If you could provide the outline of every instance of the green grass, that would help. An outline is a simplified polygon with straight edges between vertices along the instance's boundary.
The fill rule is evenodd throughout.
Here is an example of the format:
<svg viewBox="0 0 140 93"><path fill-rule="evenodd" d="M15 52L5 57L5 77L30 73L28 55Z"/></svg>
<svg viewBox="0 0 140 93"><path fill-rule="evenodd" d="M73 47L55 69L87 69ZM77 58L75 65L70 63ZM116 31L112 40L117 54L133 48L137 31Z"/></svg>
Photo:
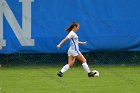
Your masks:
<svg viewBox="0 0 140 93"><path fill-rule="evenodd" d="M140 93L140 66L93 66L95 67L89 66L92 68L90 69L95 69L99 71L100 73L100 77L96 78L88 78L86 73L85 72L82 67L74 67L65 73L63 78L56 77L56 73L61 69L61 67L53 66L29 66L23 67L19 66L21 67L12 67L0 68L0 93Z"/></svg>

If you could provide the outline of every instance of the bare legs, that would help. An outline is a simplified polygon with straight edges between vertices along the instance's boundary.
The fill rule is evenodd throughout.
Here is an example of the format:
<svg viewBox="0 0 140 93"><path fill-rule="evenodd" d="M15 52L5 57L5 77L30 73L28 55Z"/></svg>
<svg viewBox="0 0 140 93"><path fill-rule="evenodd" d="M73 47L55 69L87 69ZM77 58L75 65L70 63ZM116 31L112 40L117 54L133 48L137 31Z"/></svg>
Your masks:
<svg viewBox="0 0 140 93"><path fill-rule="evenodd" d="M81 54L80 54L75 58L78 60L83 63L82 64L82 65L84 69L87 73L90 73L90 70L87 64L85 57Z"/></svg>
<svg viewBox="0 0 140 93"><path fill-rule="evenodd" d="M72 65L73 67L73 65L75 61L75 57L71 56L69 56L68 59L68 64L67 64L64 66L63 67L61 70L62 74L63 73L68 70Z"/></svg>
<svg viewBox="0 0 140 93"><path fill-rule="evenodd" d="M70 56L68 56L68 64L67 64L64 66L63 67L57 75L60 77L63 77L63 73L67 71L68 69L74 65L75 61L75 59L79 60L81 62L84 69L88 74L89 78L90 77L94 75L92 72L91 73L89 67L84 56L81 54L77 55L76 57Z"/></svg>

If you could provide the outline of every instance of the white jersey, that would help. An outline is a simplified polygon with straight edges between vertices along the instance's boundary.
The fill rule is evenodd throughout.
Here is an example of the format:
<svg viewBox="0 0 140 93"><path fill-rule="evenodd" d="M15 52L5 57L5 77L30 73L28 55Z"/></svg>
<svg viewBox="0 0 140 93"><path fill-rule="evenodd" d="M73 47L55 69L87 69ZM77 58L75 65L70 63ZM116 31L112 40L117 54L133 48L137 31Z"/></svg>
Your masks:
<svg viewBox="0 0 140 93"><path fill-rule="evenodd" d="M78 41L78 37L76 33L74 31L70 31L70 32L67 36L70 40L70 47L68 53L69 57L70 56L69 52L73 52L71 53L75 55L72 56L78 56L76 55L80 54Z"/></svg>

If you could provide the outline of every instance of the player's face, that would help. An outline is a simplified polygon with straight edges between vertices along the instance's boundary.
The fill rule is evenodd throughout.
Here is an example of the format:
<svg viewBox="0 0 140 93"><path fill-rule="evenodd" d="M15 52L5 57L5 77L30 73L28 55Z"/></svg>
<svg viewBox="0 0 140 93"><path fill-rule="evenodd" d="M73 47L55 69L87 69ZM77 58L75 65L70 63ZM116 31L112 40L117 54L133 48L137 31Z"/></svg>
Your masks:
<svg viewBox="0 0 140 93"><path fill-rule="evenodd" d="M80 26L79 24L77 27L77 30L79 30Z"/></svg>
<svg viewBox="0 0 140 93"><path fill-rule="evenodd" d="M77 31L79 29L80 25L76 26L75 25L74 30Z"/></svg>

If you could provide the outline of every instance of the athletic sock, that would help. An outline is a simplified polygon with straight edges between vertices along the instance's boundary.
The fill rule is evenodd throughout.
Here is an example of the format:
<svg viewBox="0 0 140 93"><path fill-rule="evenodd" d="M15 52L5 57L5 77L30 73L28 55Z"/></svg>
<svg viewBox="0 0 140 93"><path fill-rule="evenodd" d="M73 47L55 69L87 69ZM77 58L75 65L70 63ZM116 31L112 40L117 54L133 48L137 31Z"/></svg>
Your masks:
<svg viewBox="0 0 140 93"><path fill-rule="evenodd" d="M61 70L62 74L63 73L69 69L70 68L68 64L66 64Z"/></svg>
<svg viewBox="0 0 140 93"><path fill-rule="evenodd" d="M86 72L89 73L90 71L90 70L86 62L82 64L83 67Z"/></svg>

